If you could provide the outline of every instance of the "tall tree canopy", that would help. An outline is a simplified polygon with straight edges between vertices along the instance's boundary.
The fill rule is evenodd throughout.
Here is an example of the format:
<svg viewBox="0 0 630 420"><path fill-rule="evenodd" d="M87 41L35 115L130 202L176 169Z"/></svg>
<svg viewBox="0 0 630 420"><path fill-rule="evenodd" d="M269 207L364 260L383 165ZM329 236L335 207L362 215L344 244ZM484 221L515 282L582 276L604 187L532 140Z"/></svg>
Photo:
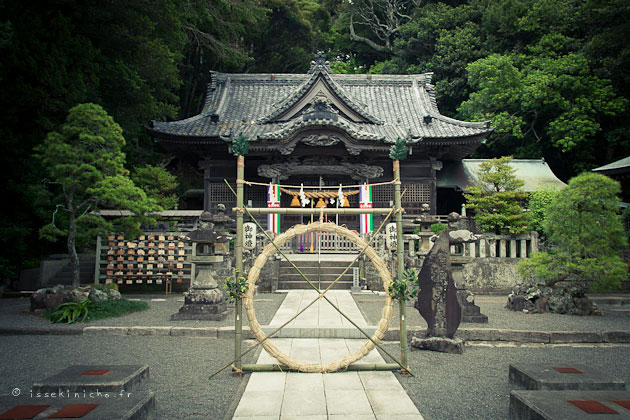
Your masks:
<svg viewBox="0 0 630 420"><path fill-rule="evenodd" d="M151 222L148 212L154 212L162 209L156 200L148 196L144 190L136 186L129 176L129 172L125 167L124 140L121 127L98 105L88 103L75 106L71 109L65 122L59 129L48 134L44 143L36 147L37 156L45 167L47 176L44 183L52 188L59 201L53 198L52 203L56 205L49 222L41 231L42 236L53 239L57 236L67 236L67 248L73 270L73 286L79 287L79 262L76 249L78 235L94 229L101 233L107 233L117 230L133 228L137 234L141 222ZM136 215L133 219L127 218L115 228L112 223L101 218L94 212L103 207L131 210ZM159 180L152 185L155 191L160 189Z"/></svg>

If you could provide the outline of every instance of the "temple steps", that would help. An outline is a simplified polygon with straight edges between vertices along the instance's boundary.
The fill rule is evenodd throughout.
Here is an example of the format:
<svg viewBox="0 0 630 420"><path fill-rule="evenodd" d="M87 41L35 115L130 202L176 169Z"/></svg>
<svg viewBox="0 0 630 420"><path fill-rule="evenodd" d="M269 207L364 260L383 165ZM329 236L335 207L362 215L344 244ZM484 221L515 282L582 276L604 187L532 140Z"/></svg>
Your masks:
<svg viewBox="0 0 630 420"><path fill-rule="evenodd" d="M351 261L345 261L337 259L326 259L325 255L322 255L320 262L316 260L291 260L309 280L323 289L331 285L334 280L347 268ZM311 288L295 269L288 261L281 260L279 268L278 289L284 290L289 289L307 289ZM342 290L348 290L352 287L353 275L353 270L351 267L332 288ZM353 267L359 266L354 263Z"/></svg>

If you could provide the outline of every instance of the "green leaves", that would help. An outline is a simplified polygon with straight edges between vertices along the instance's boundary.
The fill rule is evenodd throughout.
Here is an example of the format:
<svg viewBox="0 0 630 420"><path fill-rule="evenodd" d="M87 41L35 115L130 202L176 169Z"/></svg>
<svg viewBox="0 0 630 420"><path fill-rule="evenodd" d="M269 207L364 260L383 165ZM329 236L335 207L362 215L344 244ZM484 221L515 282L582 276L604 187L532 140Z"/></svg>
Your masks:
<svg viewBox="0 0 630 420"><path fill-rule="evenodd" d="M416 285L417 281L417 274L414 268L404 270L401 281L397 276L394 277L388 287L388 293L393 299L404 302L414 299L418 292L418 289Z"/></svg>
<svg viewBox="0 0 630 420"><path fill-rule="evenodd" d="M233 139L232 144L232 153L236 156L243 156L247 154L249 150L249 141L247 137L241 132Z"/></svg>
<svg viewBox="0 0 630 420"><path fill-rule="evenodd" d="M64 323L71 324L75 322L82 322L86 320L88 316L90 308L92 307L92 303L88 298L80 302L69 302L62 304L53 312L49 314L49 318L52 323Z"/></svg>
<svg viewBox="0 0 630 420"><path fill-rule="evenodd" d="M234 269L233 272L233 276L227 276L223 288L227 292L230 303L242 298L247 290L248 286L246 278L240 274L239 270Z"/></svg>
<svg viewBox="0 0 630 420"><path fill-rule="evenodd" d="M567 187L558 192L547 207L543 226L548 236L548 252L542 252L521 264L521 269L524 274L533 276L551 285L558 281L567 280L575 282L586 290L589 286L596 290L606 290L618 286L627 276L627 264L621 259L621 251L627 244L619 212L617 193L621 190L618 182L599 174L585 173L570 180Z"/></svg>
<svg viewBox="0 0 630 420"><path fill-rule="evenodd" d="M397 138L396 142L391 146L389 155L390 159L396 161L396 160L400 161L406 159L407 155L407 145L405 139Z"/></svg>
<svg viewBox="0 0 630 420"><path fill-rule="evenodd" d="M512 157L503 157L486 161L480 165L477 184L468 188L465 197L469 208L475 210L475 221L479 229L483 231L491 231L497 233L522 233L526 231L527 225L527 215L524 211L523 206L527 197L527 193L518 189L524 185L524 181L517 179L514 174L515 170L508 165Z"/></svg>

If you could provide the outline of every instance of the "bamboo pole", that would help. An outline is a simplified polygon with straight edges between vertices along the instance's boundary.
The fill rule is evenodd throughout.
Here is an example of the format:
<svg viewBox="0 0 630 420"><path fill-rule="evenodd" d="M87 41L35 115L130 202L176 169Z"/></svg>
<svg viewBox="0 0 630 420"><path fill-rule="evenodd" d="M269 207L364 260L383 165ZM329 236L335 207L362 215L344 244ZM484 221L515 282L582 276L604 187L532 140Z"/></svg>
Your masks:
<svg viewBox="0 0 630 420"><path fill-rule="evenodd" d="M252 214L268 214L272 213L293 215L304 214L308 215L331 214L353 215L360 214L386 214L390 212L391 208L375 208L369 209L347 208L324 208L320 209L316 208L294 208L286 207L284 208L277 208L273 209L265 208L248 208L247 211ZM238 207L231 209L235 212L239 212L242 207Z"/></svg>
<svg viewBox="0 0 630 420"><path fill-rule="evenodd" d="M384 363L380 364L366 363L355 364L357 363L348 365L345 370L350 371L390 371L397 370L401 367L395 363ZM292 370L287 366L276 364L242 364L242 371L259 372L265 372L280 371L284 372Z"/></svg>
<svg viewBox="0 0 630 420"><path fill-rule="evenodd" d="M398 266L397 271L398 283L402 282L404 267L404 245L403 238L401 194L400 189L401 185L400 180L400 164L399 160L393 160L393 173L395 181L399 181L394 184L394 193L396 214L395 218L397 230L397 252ZM400 324L400 336L401 362L408 372L407 351L406 312L405 299L399 300Z"/></svg>
<svg viewBox="0 0 630 420"><path fill-rule="evenodd" d="M240 370L242 366L241 354L242 350L242 301L240 297L236 297L235 302L235 368ZM239 210L236 214L236 229L237 233L235 247L235 260L236 276L243 275L243 212ZM237 189L236 193L237 203L237 207L241 209L244 207L244 185L242 181L244 180L244 156L237 156Z"/></svg>
<svg viewBox="0 0 630 420"><path fill-rule="evenodd" d="M292 266L305 281L314 289L319 293L321 297L325 300L369 340L389 357L394 360L401 369L401 371L413 376L407 365L400 362L377 342L373 340L371 336L360 327L343 312L331 301L325 295L334 285L362 255L369 244L363 249L351 264L347 266L343 273L322 292L306 277L303 273L283 252L275 243L264 230L256 219L252 217L249 209L243 206L239 208L246 212L263 232L267 239L273 244L276 249ZM388 209L388 214L381 224L377 232L384 226L385 222L390 216L394 209ZM400 189L398 189L398 201L401 202L401 198ZM224 180L232 192L234 191L228 182ZM320 298L319 296L308 305L311 305ZM320 207L319 211L326 210ZM236 357L240 360L241 354ZM354 209L358 211L363 209ZM284 327L285 323L280 329Z"/></svg>

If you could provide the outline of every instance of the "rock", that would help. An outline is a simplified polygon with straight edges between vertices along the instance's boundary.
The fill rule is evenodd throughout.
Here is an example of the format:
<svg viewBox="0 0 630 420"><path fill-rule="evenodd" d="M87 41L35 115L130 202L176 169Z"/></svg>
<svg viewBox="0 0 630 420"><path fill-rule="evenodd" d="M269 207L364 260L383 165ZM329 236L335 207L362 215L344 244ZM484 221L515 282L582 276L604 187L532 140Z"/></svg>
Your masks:
<svg viewBox="0 0 630 420"><path fill-rule="evenodd" d="M40 289L31 295L30 300L30 310L32 311L44 309L46 308L45 302L45 298L47 295L47 289Z"/></svg>
<svg viewBox="0 0 630 420"><path fill-rule="evenodd" d="M593 315L601 313L585 294L583 288L578 285L570 284L558 284L553 287L543 286L538 286L516 285L508 297L506 308L517 311L521 310L527 313L545 313L550 312L562 314L579 315Z"/></svg>
<svg viewBox="0 0 630 420"><path fill-rule="evenodd" d="M109 298L109 299L116 300L120 300L122 299L122 295L121 294L118 290L112 289L108 289L107 293Z"/></svg>
<svg viewBox="0 0 630 420"><path fill-rule="evenodd" d="M418 337L413 337L411 341L411 346L419 349L426 350L457 354L462 354L464 350L464 342L460 339L453 339L445 337L426 337L422 338Z"/></svg>
<svg viewBox="0 0 630 420"><path fill-rule="evenodd" d="M109 297L107 293L101 290L95 288L91 288L88 298L93 302L102 302L108 300Z"/></svg>
<svg viewBox="0 0 630 420"><path fill-rule="evenodd" d="M576 308L579 315L588 315L592 314L594 308L592 307L594 306L592 302L588 297L575 297L577 298L573 298L573 302Z"/></svg>
<svg viewBox="0 0 630 420"><path fill-rule="evenodd" d="M60 305L66 302L66 296L61 293L50 293L45 296L44 300L45 308L49 311L53 311L57 309Z"/></svg>
<svg viewBox="0 0 630 420"><path fill-rule="evenodd" d="M549 311L549 300L543 297L540 297L536 302L536 308L539 314L540 313L548 313Z"/></svg>
<svg viewBox="0 0 630 420"><path fill-rule="evenodd" d="M524 310L525 299L523 296L517 295L518 296L514 296L510 299L508 299L508 309L519 312Z"/></svg>

